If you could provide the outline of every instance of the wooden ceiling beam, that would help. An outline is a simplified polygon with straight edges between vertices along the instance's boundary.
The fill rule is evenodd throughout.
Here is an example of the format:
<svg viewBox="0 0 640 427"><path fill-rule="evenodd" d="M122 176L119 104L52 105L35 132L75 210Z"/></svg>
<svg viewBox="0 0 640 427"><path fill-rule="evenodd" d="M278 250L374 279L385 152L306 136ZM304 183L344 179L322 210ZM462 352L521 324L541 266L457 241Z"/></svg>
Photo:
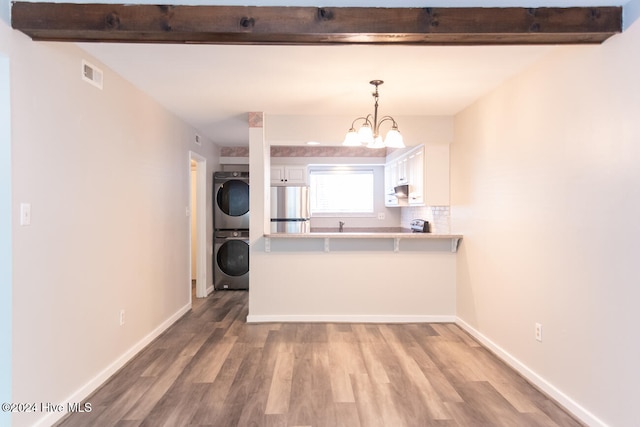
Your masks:
<svg viewBox="0 0 640 427"><path fill-rule="evenodd" d="M217 44L274 44L297 45L338 44L475 45L533 44L576 44L599 43L622 31L622 7L520 8L377 8L325 7L197 6L90 4L15 2L12 7L12 26L36 40L78 42L192 43Z"/></svg>

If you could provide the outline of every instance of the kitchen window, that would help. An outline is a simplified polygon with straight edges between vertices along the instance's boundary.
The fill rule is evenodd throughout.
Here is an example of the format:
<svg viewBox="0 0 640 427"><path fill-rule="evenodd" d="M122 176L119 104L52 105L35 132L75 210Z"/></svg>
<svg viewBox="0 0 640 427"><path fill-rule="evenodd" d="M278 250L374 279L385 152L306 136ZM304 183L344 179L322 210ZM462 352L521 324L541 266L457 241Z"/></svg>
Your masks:
<svg viewBox="0 0 640 427"><path fill-rule="evenodd" d="M337 168L310 169L309 177L310 191L310 206L312 216L374 216L374 173L373 169L335 167Z"/></svg>

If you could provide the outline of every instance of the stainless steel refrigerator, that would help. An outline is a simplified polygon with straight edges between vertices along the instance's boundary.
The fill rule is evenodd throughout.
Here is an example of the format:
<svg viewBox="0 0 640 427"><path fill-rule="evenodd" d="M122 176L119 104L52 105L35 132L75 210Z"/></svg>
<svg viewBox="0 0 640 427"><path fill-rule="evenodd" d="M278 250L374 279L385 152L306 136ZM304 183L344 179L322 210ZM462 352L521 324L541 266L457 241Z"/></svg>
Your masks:
<svg viewBox="0 0 640 427"><path fill-rule="evenodd" d="M310 210L309 187L305 186L271 186L271 233L308 233L310 230Z"/></svg>

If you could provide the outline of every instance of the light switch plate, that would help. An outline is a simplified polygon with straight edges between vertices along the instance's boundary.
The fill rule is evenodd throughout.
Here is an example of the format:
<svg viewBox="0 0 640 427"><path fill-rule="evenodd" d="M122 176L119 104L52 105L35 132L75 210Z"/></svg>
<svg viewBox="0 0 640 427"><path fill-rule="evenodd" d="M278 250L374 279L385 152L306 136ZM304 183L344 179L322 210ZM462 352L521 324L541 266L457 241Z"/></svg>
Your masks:
<svg viewBox="0 0 640 427"><path fill-rule="evenodd" d="M20 206L20 225L22 226L26 226L31 224L31 205L28 203L21 203Z"/></svg>

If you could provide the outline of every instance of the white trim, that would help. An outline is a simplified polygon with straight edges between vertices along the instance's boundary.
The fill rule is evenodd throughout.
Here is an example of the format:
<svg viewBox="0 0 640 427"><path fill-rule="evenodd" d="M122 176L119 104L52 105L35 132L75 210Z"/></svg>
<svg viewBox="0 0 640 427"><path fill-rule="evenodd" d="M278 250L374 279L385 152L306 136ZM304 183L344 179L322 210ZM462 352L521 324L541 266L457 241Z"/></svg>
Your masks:
<svg viewBox="0 0 640 427"><path fill-rule="evenodd" d="M196 256L196 297L202 298L207 296L206 275L207 258L206 253L207 236L206 235L206 207L207 193L206 184L207 180L206 163L206 158L192 151L189 151L189 173L191 173L191 161L193 160L196 164L196 233L197 237L196 248L196 254L191 254L191 221L189 221L189 294L191 296L191 265L192 257ZM191 191L189 191L189 206L191 206ZM189 179L189 185L191 188L191 179Z"/></svg>
<svg viewBox="0 0 640 427"><path fill-rule="evenodd" d="M61 403L66 409L69 403L76 403L81 402L111 377L115 373L149 344L162 333L171 326L185 314L191 310L191 304L187 304L180 309L156 328L144 337L92 379L66 399ZM35 427L43 427L52 425L65 416L67 412L60 412L52 411L32 425Z"/></svg>
<svg viewBox="0 0 640 427"><path fill-rule="evenodd" d="M454 323L457 318L452 315L305 315L302 314L298 315L247 315L247 323L293 322L310 322L333 323Z"/></svg>
<svg viewBox="0 0 640 427"><path fill-rule="evenodd" d="M608 427L605 423L538 374L498 345L457 316L455 323L471 335L498 357L519 373L534 385L553 399L582 422L592 427Z"/></svg>

